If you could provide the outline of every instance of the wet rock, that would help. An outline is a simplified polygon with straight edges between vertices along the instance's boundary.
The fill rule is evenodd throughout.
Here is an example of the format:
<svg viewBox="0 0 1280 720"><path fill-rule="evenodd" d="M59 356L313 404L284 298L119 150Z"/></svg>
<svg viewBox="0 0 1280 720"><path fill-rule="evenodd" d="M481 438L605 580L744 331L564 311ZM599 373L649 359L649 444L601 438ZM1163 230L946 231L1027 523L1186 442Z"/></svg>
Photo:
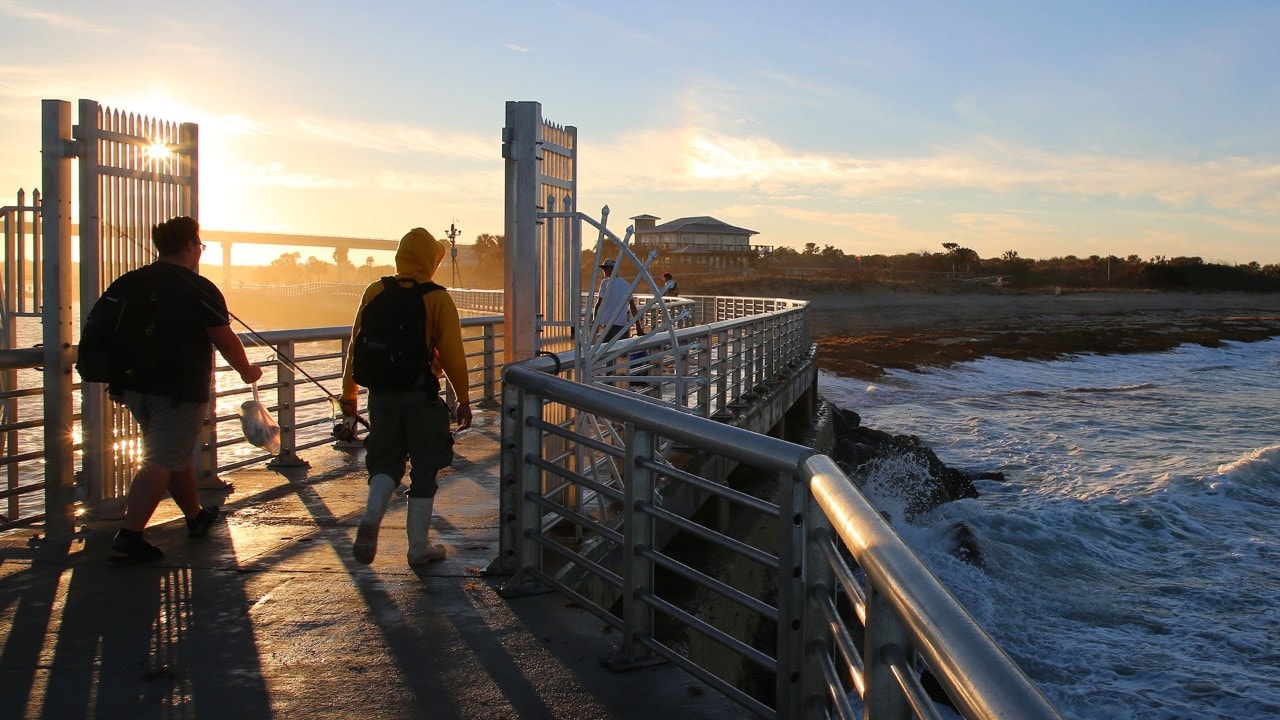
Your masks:
<svg viewBox="0 0 1280 720"><path fill-rule="evenodd" d="M948 535L953 544L951 554L960 560L976 567L983 567L985 562L977 536L972 527L966 521L957 521L953 526Z"/></svg>
<svg viewBox="0 0 1280 720"><path fill-rule="evenodd" d="M853 481L864 487L869 475L875 475L881 486L877 487L877 494L886 494L900 500L905 522L912 522L916 517L952 500L979 497L978 492L967 472L948 467L915 436L891 434L862 426L860 416L851 410L837 409L832 416L836 441L831 456ZM951 554L964 562L980 567L985 563L976 532L966 522L958 521L948 532ZM1003 474L998 472L981 473L981 478L1003 480ZM886 467L896 466L908 467L911 472L885 472ZM889 523L894 522L889 512L880 507L881 513Z"/></svg>
<svg viewBox="0 0 1280 720"><path fill-rule="evenodd" d="M856 483L863 484L867 473L877 464L889 460L909 460L924 470L923 482L917 473L908 480L888 474L887 480L898 484L888 489L894 496L902 499L904 519L910 523L916 517L950 501L966 498L977 498L979 494L968 473L947 466L914 435L895 435L862 426L860 416L852 410L838 409L833 414L835 441L831 456L841 467L850 469L849 475Z"/></svg>

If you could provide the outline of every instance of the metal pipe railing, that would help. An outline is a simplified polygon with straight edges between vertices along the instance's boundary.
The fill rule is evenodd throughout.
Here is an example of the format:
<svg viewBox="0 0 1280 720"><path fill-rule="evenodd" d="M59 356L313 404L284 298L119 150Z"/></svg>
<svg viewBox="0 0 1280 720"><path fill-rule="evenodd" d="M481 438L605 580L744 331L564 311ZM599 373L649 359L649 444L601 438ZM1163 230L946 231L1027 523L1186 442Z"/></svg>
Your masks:
<svg viewBox="0 0 1280 720"><path fill-rule="evenodd" d="M1052 706L907 548L829 458L801 446L706 419L732 414L810 350L805 303L777 298L685 298L698 325L675 330L680 349L697 382L670 408L641 395L572 382L545 373L564 358L538 358L508 369L501 386L498 377L502 317L465 318L467 357L474 358L472 396L492 404L503 393L503 484L517 488L513 500L504 488L504 510L516 513L515 533L503 531L501 560L517 568L508 588L517 592L524 582L553 587L626 631L613 664L623 665L656 656L669 659L762 716L851 712L846 690L858 690L872 717L928 712L914 667L917 657L937 676L966 717L1058 717ZM656 638L654 612L659 612L777 674L778 707L769 708ZM652 579L656 568L701 586L778 625L775 658L712 626L660 594ZM659 551L654 543L663 528L681 529L778 575L777 605L743 593ZM688 522L664 509L661 488L677 482L771 518L777 524L776 553ZM276 358L277 381L259 389L275 392L274 411L284 432L285 460L299 459L296 452L332 441L321 417L304 417L298 411L328 401L325 392L312 393L286 362ZM349 327L267 332L261 335L336 395ZM779 474L781 506L722 488L723 477L704 477L673 468L664 455L675 443L689 452ZM234 414L220 413L209 452L220 472L272 458L252 451L228 459L224 451L244 443ZM44 429L40 412L0 425L9 468L29 468L42 457L40 442L23 451L17 433ZM624 596L622 618L578 592L565 567L595 575ZM39 350L0 351L0 370L35 369L44 357ZM847 595L866 630L861 651L834 598ZM43 481L16 484L0 492L11 503L44 490ZM546 535L563 524L574 527L579 541L571 549ZM0 530L35 522L42 514L16 512L0 520ZM635 338L620 347L626 352L669 339ZM866 590L843 562L844 551L856 562ZM219 402L248 395L240 389L217 392ZM6 394L6 402L40 396L34 391ZM554 555L565 565L554 571L543 564ZM607 558L611 547L621 552L622 563Z"/></svg>
<svg viewBox="0 0 1280 720"><path fill-rule="evenodd" d="M231 389L215 390L211 410L213 427L196 459L197 477L206 478L265 461L276 467L305 464L300 451L334 442L328 393L339 394L345 347L350 335L350 326L272 331L240 335L255 363L276 368L274 380L259 384L260 397L281 428L281 452L277 456L247 444L235 409L253 393L237 381ZM23 389L0 392L0 401L8 411L0 421L0 469L5 479L0 485L0 531L45 521L44 434L46 423L42 409L40 381L36 378ZM478 405L494 407L498 404L502 348L501 316L463 317L464 347L471 366L470 394ZM44 353L38 349L0 350L0 371L36 373L43 364ZM127 482L101 484L106 488L101 498L87 493L88 479L81 477L77 487L78 501L91 508L98 503L117 500L127 489ZM83 438L85 432L79 406L80 384L67 384L74 400L72 437ZM77 460L77 473L83 476L82 439L71 446ZM282 357L293 361L325 388L321 391ZM445 402L456 402L454 389L444 382ZM96 428L107 438L116 430L111 426ZM235 375L227 365L216 367L215 372Z"/></svg>
<svg viewBox="0 0 1280 720"><path fill-rule="evenodd" d="M928 716L936 712L920 685L917 658L937 677L958 710L967 718L1058 718L1057 710L919 560L830 458L804 446L743 430L611 389L572 382L536 369L541 359L506 368L504 399L511 425L502 431L514 465L510 465L522 501L512 508L521 531L510 555L520 560L503 593L515 594L549 586L567 593L625 631L611 665L645 662L654 654L672 660L704 681L712 673L656 635L652 615L656 610L756 664L761 660L737 638L729 637L655 589L651 579L656 567L676 574L684 585L694 584L756 611L766 621L777 615L776 675L779 689L776 708L769 708L735 690L726 693L750 711L765 717L846 715L854 711L846 696L850 690L859 692L868 718ZM677 568L651 545L663 518L660 486L676 482L688 471L669 470L656 449L666 439L702 457L715 456L779 476L777 606L745 600L720 581L683 563ZM555 406L590 415L621 429L624 499L619 510L596 512L589 523L618 529L597 543L586 534L571 548L557 544L556 559L540 551L548 506L538 502L543 490L545 411ZM845 551L858 566L865 588L855 594L866 633L854 631L837 609L838 589L856 581L850 576L835 581L832 561ZM622 579L621 617L583 591L574 579L606 571ZM740 542L703 527L696 535L728 549ZM712 683L723 690L727 679Z"/></svg>

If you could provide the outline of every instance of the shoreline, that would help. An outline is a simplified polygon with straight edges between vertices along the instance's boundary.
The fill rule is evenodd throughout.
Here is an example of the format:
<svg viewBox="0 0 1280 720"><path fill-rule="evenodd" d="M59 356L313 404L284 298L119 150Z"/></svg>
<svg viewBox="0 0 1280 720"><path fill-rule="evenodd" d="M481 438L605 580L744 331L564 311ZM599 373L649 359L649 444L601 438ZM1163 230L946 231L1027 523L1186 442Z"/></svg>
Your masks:
<svg viewBox="0 0 1280 720"><path fill-rule="evenodd" d="M819 367L837 374L871 381L883 375L887 369L918 370L923 367L943 367L984 357L1033 360L1049 360L1082 353L1112 354L1166 351L1190 342L1216 348L1224 341L1252 342L1280 335L1280 293L1203 293L1102 291L1041 293L1025 292L937 294L918 292L821 293L799 298L810 301L813 340L819 345Z"/></svg>
<svg viewBox="0 0 1280 720"><path fill-rule="evenodd" d="M754 295L785 296L810 302L811 336L819 348L819 367L825 371L866 380L878 379L888 369L918 370L924 367L942 367L990 356L1010 359L1049 360L1080 353L1116 354L1165 351L1190 342L1215 347L1226 341L1256 341L1280 335L1280 293L1135 291L1031 291L1025 290L946 292L877 290L856 292L803 291L790 287ZM297 298L262 297L233 291L226 293L230 308L257 330L350 325L357 303L354 298L314 297L300 307Z"/></svg>

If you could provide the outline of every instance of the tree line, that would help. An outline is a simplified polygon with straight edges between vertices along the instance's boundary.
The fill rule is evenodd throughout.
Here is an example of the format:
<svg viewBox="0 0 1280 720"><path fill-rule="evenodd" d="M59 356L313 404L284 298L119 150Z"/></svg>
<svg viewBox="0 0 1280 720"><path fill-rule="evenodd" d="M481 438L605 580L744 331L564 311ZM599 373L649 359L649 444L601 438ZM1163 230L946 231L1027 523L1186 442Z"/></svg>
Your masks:
<svg viewBox="0 0 1280 720"><path fill-rule="evenodd" d="M780 246L755 258L752 274L758 277L795 277L889 284L965 281L1012 287L1049 287L1213 291L1217 290L1280 291L1280 265L1254 262L1231 265L1206 261L1200 257L1087 256L1067 256L1042 259L1022 258L1016 250L1007 250L998 257L982 258L973 250L955 243L942 243L940 252L921 251L896 255L850 254L830 245L821 247L811 242L798 249ZM331 262L311 256L303 260L300 252L286 252L266 266L240 269L240 280L259 284L298 284L310 282L339 282L366 283L395 272L392 263L377 264L371 255L358 265L344 248L334 249ZM473 245L458 257L464 287L495 288L503 286L504 236L485 233L477 236ZM446 258L437 274L444 280L450 258ZM688 278L685 291L696 291L696 278Z"/></svg>
<svg viewBox="0 0 1280 720"><path fill-rule="evenodd" d="M825 278L888 283L918 281L925 275L944 280L988 281L992 284L1019 287L1056 287L1211 291L1215 290L1280 291L1280 265L1254 262L1230 265L1205 261L1202 257L1176 257L1156 256L1146 260L1134 254L1123 257L1113 255L1080 257L1072 255L1042 259L1023 258L1015 249L1006 251L998 257L982 258L973 250L954 243L942 243L943 252L922 251L898 255L851 255L829 245L819 249L815 243L807 243L801 250L781 246L757 260L757 268L767 274L816 276Z"/></svg>
<svg viewBox="0 0 1280 720"><path fill-rule="evenodd" d="M378 263L371 254L358 264L351 259L349 248L334 248L329 260L323 260L313 255L303 259L301 252L284 252L265 266L232 267L233 281L263 285L293 285L317 282L368 283L384 276L395 274L394 263ZM464 283L470 287L501 287L504 251L502 235L480 234L462 259ZM436 274L441 281L449 279L451 257L447 254Z"/></svg>

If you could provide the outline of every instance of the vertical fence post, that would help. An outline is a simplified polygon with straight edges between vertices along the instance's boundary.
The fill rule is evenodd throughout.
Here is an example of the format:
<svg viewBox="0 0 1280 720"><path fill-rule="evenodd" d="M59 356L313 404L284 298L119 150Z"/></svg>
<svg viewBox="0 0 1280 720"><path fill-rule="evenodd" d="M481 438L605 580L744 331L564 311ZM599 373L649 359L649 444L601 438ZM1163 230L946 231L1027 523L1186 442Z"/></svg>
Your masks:
<svg viewBox="0 0 1280 720"><path fill-rule="evenodd" d="M506 124L503 130L502 156L505 161L505 270L504 285L507 298L513 301L505 303L505 363L533 358L538 352L537 315L541 310L538 300L541 296L542 262L538 255L539 228L537 214L540 203L538 177L542 150L540 146L542 121L540 103L511 101L506 104Z"/></svg>
<svg viewBox="0 0 1280 720"><path fill-rule="evenodd" d="M699 348L696 355L691 355L691 360L696 359L687 366L689 374L699 379L696 386L696 404L700 417L709 418L713 415L712 400L712 377L713 335L710 331L706 331L695 341Z"/></svg>
<svg viewBox="0 0 1280 720"><path fill-rule="evenodd" d="M808 485L797 472L779 475L778 563L778 619L776 629L777 637L776 710L779 717L801 718L804 659L805 564L805 513L808 495Z"/></svg>
<svg viewBox="0 0 1280 720"><path fill-rule="evenodd" d="M805 595L803 601L803 659L801 663L801 681L799 685L800 709L805 717L827 717L830 705L826 680L821 663L822 655L839 656L831 650L834 646L833 635L820 604L829 600L834 604L835 573L822 548L833 543L834 533L824 511L809 497L805 513L804 572Z"/></svg>
<svg viewBox="0 0 1280 720"><path fill-rule="evenodd" d="M642 554L654 547L654 516L645 510L655 504L655 472L640 464L641 459L652 461L657 451L656 439L651 432L638 429L630 422L626 426L626 442L622 483L625 495L623 518L624 547L620 569L622 576L622 642L605 665L617 671L655 664L659 659L636 639L642 637L654 637L654 610L651 603L641 598L652 594L654 583L654 564Z"/></svg>
<svg viewBox="0 0 1280 720"><path fill-rule="evenodd" d="M482 397L477 406L483 408L491 408L497 406L495 385L496 377L496 368L499 362L496 356L495 325L491 322L487 322L482 326L483 334L483 390Z"/></svg>
<svg viewBox="0 0 1280 720"><path fill-rule="evenodd" d="M305 467L310 464L296 454L297 442L297 431L296 376L293 366L279 358L276 363L278 382L277 392L278 418L280 429L280 453L268 463L268 467ZM297 358L294 341L286 341L279 344L277 350L278 355L289 358Z"/></svg>
<svg viewBox="0 0 1280 720"><path fill-rule="evenodd" d="M70 105L66 101L42 100L42 183L45 193L43 208L45 223L43 237L44 254L43 281L45 300L42 311L43 347L45 479L46 536L65 540L74 533L74 473L72 385L72 324L71 253L72 198L71 159L75 156Z"/></svg>
<svg viewBox="0 0 1280 720"><path fill-rule="evenodd" d="M866 609L865 640L863 653L865 689L864 702L864 717L884 718L888 720L907 720L912 717L911 706L898 684L891 667L885 655L885 649L895 645L907 658L912 656L910 634L897 616L891 604L872 583L866 585Z"/></svg>
<svg viewBox="0 0 1280 720"><path fill-rule="evenodd" d="M216 431L217 423L216 373L211 381L210 398L197 438L192 462L198 488L216 490L229 488L229 485L218 477L217 446Z"/></svg>
<svg viewBox="0 0 1280 720"><path fill-rule="evenodd" d="M504 402L502 467L501 522L502 530L499 567L515 573L502 589L503 594L509 596L548 591L537 579L527 574L528 570L542 571L541 546L529 536L541 533L541 508L529 497L541 495L542 472L535 460L543 457L543 431L534 423L544 418L543 397L514 387L504 382Z"/></svg>
<svg viewBox="0 0 1280 720"><path fill-rule="evenodd" d="M82 330L90 310L99 298L107 283L114 279L103 277L103 255L101 195L97 181L101 166L99 135L100 106L94 101L81 99L78 107L79 123L74 131L80 142L79 167L79 302L81 311L80 324ZM114 442L110 403L101 384L85 382L81 387L82 469L78 484L84 500L91 507L111 495L108 479L112 474L112 447Z"/></svg>
<svg viewBox="0 0 1280 720"><path fill-rule="evenodd" d="M722 418L729 414L729 402L731 364L729 352L729 330L718 330L708 333L707 351L710 355L708 369L711 374L707 376L710 382L714 383L714 388L708 409L710 413L707 417L714 418Z"/></svg>
<svg viewBox="0 0 1280 720"><path fill-rule="evenodd" d="M517 548L519 531L520 475L523 454L523 431L522 391L503 381L499 456L500 464L499 487L499 553L486 569L488 573L498 575L509 575L514 573L518 566Z"/></svg>
<svg viewBox="0 0 1280 720"><path fill-rule="evenodd" d="M177 154L180 188L180 212L199 221L199 159L198 124L185 122L179 125L179 150Z"/></svg>
<svg viewBox="0 0 1280 720"><path fill-rule="evenodd" d="M17 347L16 314L22 312L25 287L22 277L23 255L20 249L26 242L21 233L23 214L24 193L20 188L17 195L17 208L13 211L6 210L3 215L4 235L4 305L0 309L0 325L3 331L3 347L9 349ZM16 398L7 398L0 402L0 417L6 423L16 423L18 406ZM19 463L10 463L5 472L4 489L12 491L19 486ZM17 387L17 369L0 370L0 390L8 391ZM14 431L0 433L0 452L7 453L16 450L18 433ZM11 520L19 519L20 512L20 496L16 493L9 495L4 514Z"/></svg>
<svg viewBox="0 0 1280 720"><path fill-rule="evenodd" d="M728 330L727 346L729 350L726 367L730 377L730 384L727 389L726 408L739 407L743 405L742 397L746 377L746 358L744 354L744 347L743 338L745 331L742 327L736 326Z"/></svg>
<svg viewBox="0 0 1280 720"><path fill-rule="evenodd" d="M4 272L4 304L5 318L14 313L24 312L25 304L24 252L25 240L22 234L22 228L25 210L24 206L25 192L20 188L17 192L17 207L3 213L4 237L5 241L4 254L5 263ZM11 349L15 345L11 341L4 346Z"/></svg>

